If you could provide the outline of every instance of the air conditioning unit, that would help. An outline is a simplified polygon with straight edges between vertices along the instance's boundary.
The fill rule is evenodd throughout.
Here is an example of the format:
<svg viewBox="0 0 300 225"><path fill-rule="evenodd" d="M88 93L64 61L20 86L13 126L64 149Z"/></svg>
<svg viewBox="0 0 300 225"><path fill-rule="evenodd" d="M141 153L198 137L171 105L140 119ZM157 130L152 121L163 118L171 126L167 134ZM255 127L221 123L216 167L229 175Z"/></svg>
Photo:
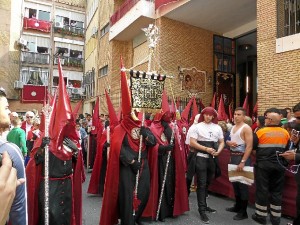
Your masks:
<svg viewBox="0 0 300 225"><path fill-rule="evenodd" d="M81 88L73 88L72 90L72 94L82 95L83 93Z"/></svg>
<svg viewBox="0 0 300 225"><path fill-rule="evenodd" d="M18 40L18 44L24 46L26 46L28 42L26 42L28 41L23 38L21 38Z"/></svg>
<svg viewBox="0 0 300 225"><path fill-rule="evenodd" d="M91 37L96 38L97 37L98 29L95 27L93 27L92 30Z"/></svg>
<svg viewBox="0 0 300 225"><path fill-rule="evenodd" d="M14 84L14 89L22 89L23 87L23 82L21 81L15 81Z"/></svg>
<svg viewBox="0 0 300 225"><path fill-rule="evenodd" d="M59 27L62 28L63 27L63 23L61 22L55 22L55 27Z"/></svg>

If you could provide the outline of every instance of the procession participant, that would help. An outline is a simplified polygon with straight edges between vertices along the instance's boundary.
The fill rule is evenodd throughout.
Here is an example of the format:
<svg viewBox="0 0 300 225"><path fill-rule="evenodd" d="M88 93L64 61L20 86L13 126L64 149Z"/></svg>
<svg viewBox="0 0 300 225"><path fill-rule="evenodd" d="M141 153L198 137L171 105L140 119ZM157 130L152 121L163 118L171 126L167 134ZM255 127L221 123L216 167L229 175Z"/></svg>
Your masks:
<svg viewBox="0 0 300 225"><path fill-rule="evenodd" d="M187 187L188 195L190 195L190 190L192 181L195 174L196 166L196 155L197 151L192 147L190 145L190 136L193 131L196 127L196 123L197 125L199 122L199 120L200 114L197 114L194 119L194 122L188 130L185 143L189 146L188 163L188 167L187 171L186 178Z"/></svg>
<svg viewBox="0 0 300 225"><path fill-rule="evenodd" d="M295 120L292 120L292 123L294 123L294 128L296 132L295 133L291 135L291 141L293 144L292 148L297 150L296 151L292 150L287 151L280 156L282 156L288 160L294 160L296 165L297 165L299 169L300 162L300 113L300 102L294 106L293 109ZM296 208L297 209L296 216L293 221L293 223L288 223L288 225L296 225L300 224L300 171L298 168L297 174L296 172L295 176L297 187Z"/></svg>
<svg viewBox="0 0 300 225"><path fill-rule="evenodd" d="M189 210L187 191L186 186L182 180L185 180L185 169L183 163L184 159L182 154L181 154L178 127L174 127L176 124L171 125L172 114L170 112L166 93L163 91L162 100L162 111L155 116L150 128L157 141L156 145L151 152L151 157L149 161L153 174L151 174L151 193L147 207L143 216L151 216L154 220L157 216L157 213L159 213L158 219L164 222L166 217L178 216ZM163 187L164 189L160 202L160 196ZM158 204L161 204L159 212L157 212L158 208ZM168 163L168 155L171 150L170 157ZM166 178L164 181L164 175L166 171ZM165 187L162 186L165 181Z"/></svg>
<svg viewBox="0 0 300 225"><path fill-rule="evenodd" d="M49 144L49 224L55 224L78 225L82 224L82 192L83 170L82 154L80 148L79 138L76 131L75 124L68 95L62 74L60 63L59 64L59 91L57 103L51 103L53 109L50 120L49 129L49 137L44 137L44 132L36 141L31 154L31 158L26 168L28 191L29 224L35 225L38 224L45 224L44 217L45 189L44 172L45 174L44 159L45 147Z"/></svg>
<svg viewBox="0 0 300 225"><path fill-rule="evenodd" d="M127 84L126 75L122 70L121 75L122 109L123 119L119 125L115 127L111 139L109 158L107 169L102 206L100 221L100 225L113 225L117 223L119 217L121 221L121 225L129 225L142 224L140 218L148 200L150 188L150 174L147 157L149 146L154 146L156 142L155 138L149 129L141 126L141 121L136 120L136 116L133 111L131 114L131 105L130 96ZM136 180L138 172L139 174L137 191L136 188ZM141 151L141 157L139 162L138 159L139 151ZM143 141L139 141L141 137Z"/></svg>
<svg viewBox="0 0 300 225"><path fill-rule="evenodd" d="M198 210L200 214L200 218L203 223L209 223L209 219L206 214L206 212L216 213L216 210L215 210L207 206L206 198L207 194L207 190L210 183L215 174L215 168L216 166L214 158L218 156L224 147L224 140L223 133L221 127L216 123L218 122L217 113L215 109L211 107L207 107L202 110L200 115L199 122L196 127L191 134L190 139L190 146L194 148L197 152L196 164L197 186L197 192Z"/></svg>
<svg viewBox="0 0 300 225"><path fill-rule="evenodd" d="M255 181L256 185L256 189L255 214L252 215L252 219L261 224L267 224L266 220L268 212L268 204L270 204L270 218L272 225L279 225L281 216L282 193L284 185L284 177L285 171L278 161L277 152L285 152L290 137L287 131L281 127L280 121L281 119L279 110L275 108L271 108L266 111L265 116L265 127L257 131L254 135L253 140L254 140L253 149L256 149Z"/></svg>
<svg viewBox="0 0 300 225"><path fill-rule="evenodd" d="M230 140L227 140L226 143L230 148L230 164L237 165L237 170L239 171L243 170L244 166L250 166L250 159L249 157L251 153L253 144L253 135L251 127L244 122L245 120L246 112L244 108L239 107L234 110L234 121L235 125L232 128L230 134ZM235 220L242 220L248 218L247 209L249 194L248 185L238 182L234 182L232 183L235 195L235 205L230 208L226 208L226 211L238 213L232 218Z"/></svg>
<svg viewBox="0 0 300 225"><path fill-rule="evenodd" d="M105 122L105 129L102 134L100 139L97 144L98 148L95 160L94 167L92 172L88 189L87 193L94 194L99 194L103 196L104 187L107 167L107 159L108 151L110 144L109 136L113 133L114 128L119 124L116 113L114 109L108 93L105 91L108 109L110 117L110 122L108 121Z"/></svg>
<svg viewBox="0 0 300 225"><path fill-rule="evenodd" d="M194 101L194 98L191 98L190 100L183 111L182 112L180 116L180 119L177 119L177 125L179 130L180 140L180 144L183 151L182 152L184 166L184 170L187 171L187 166L188 168L187 162L187 158L189 151L189 146L185 144L187 132L188 132L189 123L188 118L190 111L192 105Z"/></svg>

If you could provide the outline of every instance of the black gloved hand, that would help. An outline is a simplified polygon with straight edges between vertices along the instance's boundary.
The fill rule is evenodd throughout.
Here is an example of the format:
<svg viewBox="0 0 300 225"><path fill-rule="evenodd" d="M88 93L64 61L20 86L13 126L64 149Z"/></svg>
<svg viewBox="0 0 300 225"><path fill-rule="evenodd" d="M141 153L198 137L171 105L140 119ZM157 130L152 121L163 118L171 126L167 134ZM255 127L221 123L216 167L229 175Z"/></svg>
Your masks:
<svg viewBox="0 0 300 225"><path fill-rule="evenodd" d="M110 143L106 142L105 143L103 147L106 148L110 147Z"/></svg>
<svg viewBox="0 0 300 225"><path fill-rule="evenodd" d="M175 146L170 144L165 146L164 145L160 145L159 147L159 151L166 151L164 152L168 151L172 151L174 147Z"/></svg>
<svg viewBox="0 0 300 225"><path fill-rule="evenodd" d="M77 146L72 140L68 138L64 138L63 143L63 145L65 145L70 148L75 152L77 152L79 150Z"/></svg>
<svg viewBox="0 0 300 225"><path fill-rule="evenodd" d="M147 128L145 126L141 126L140 131L140 135L144 136L142 137L147 137Z"/></svg>
<svg viewBox="0 0 300 225"><path fill-rule="evenodd" d="M162 120L161 122L162 126L166 129L168 126L169 128L169 123L165 121Z"/></svg>
<svg viewBox="0 0 300 225"><path fill-rule="evenodd" d="M45 148L46 145L49 145L50 141L50 137L43 137L41 146L39 147L41 148Z"/></svg>
<svg viewBox="0 0 300 225"><path fill-rule="evenodd" d="M141 167L141 163L136 160L135 160L133 164L130 164L130 167L134 173L134 174L138 174L137 173Z"/></svg>

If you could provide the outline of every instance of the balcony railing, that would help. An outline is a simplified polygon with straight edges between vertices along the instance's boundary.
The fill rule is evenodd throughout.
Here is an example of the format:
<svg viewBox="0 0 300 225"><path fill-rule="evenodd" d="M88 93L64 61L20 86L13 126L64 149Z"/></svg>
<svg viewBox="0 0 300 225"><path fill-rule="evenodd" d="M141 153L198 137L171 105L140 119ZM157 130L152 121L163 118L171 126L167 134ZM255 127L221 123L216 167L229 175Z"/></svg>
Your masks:
<svg viewBox="0 0 300 225"><path fill-rule="evenodd" d="M24 17L23 20L23 28L25 29L29 29L38 30L43 32L50 33L51 29L51 22L42 20L39 20L35 18L30 18Z"/></svg>
<svg viewBox="0 0 300 225"><path fill-rule="evenodd" d="M110 21L110 26L112 26L118 21L129 11L134 7L134 5L140 1L141 0L126 0L115 13L111 16ZM151 0L146 0L149 1Z"/></svg>
<svg viewBox="0 0 300 225"><path fill-rule="evenodd" d="M49 64L50 60L50 56L49 54L41 53L30 52L22 51L21 54L21 60L23 63L34 64Z"/></svg>
<svg viewBox="0 0 300 225"><path fill-rule="evenodd" d="M177 0L156 0L155 3L155 9L157 9L162 6L168 4L172 2L179 1Z"/></svg>
<svg viewBox="0 0 300 225"><path fill-rule="evenodd" d="M67 92L70 98L71 100L72 98L72 100L85 98L85 94L82 89L83 88L71 88L67 87ZM54 95L58 87L52 87L52 95Z"/></svg>
<svg viewBox="0 0 300 225"><path fill-rule="evenodd" d="M86 31L82 28L75 27L67 25L63 25L62 27L54 27L54 32L56 33L60 33L62 35L67 35L71 36L84 37L84 31Z"/></svg>
<svg viewBox="0 0 300 225"><path fill-rule="evenodd" d="M84 60L81 58L67 57L63 57L59 60L61 61L61 65L63 66L72 67L76 67L83 68L83 66ZM57 65L58 63L58 58L55 58L54 60L54 64Z"/></svg>

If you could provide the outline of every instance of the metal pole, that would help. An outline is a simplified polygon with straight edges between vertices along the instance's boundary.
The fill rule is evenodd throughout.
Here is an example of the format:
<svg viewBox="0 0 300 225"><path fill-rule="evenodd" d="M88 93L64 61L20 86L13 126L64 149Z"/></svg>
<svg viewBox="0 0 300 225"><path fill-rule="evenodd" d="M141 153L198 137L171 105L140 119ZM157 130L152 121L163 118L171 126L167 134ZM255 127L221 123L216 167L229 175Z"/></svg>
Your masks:
<svg viewBox="0 0 300 225"><path fill-rule="evenodd" d="M44 174L45 180L44 178L45 184L45 202L44 209L45 213L44 217L45 221L45 225L49 225L49 149L48 145L46 145L44 155L45 153L44 168ZM48 103L42 110L45 116L45 137L49 137L49 122L52 109L50 105Z"/></svg>

